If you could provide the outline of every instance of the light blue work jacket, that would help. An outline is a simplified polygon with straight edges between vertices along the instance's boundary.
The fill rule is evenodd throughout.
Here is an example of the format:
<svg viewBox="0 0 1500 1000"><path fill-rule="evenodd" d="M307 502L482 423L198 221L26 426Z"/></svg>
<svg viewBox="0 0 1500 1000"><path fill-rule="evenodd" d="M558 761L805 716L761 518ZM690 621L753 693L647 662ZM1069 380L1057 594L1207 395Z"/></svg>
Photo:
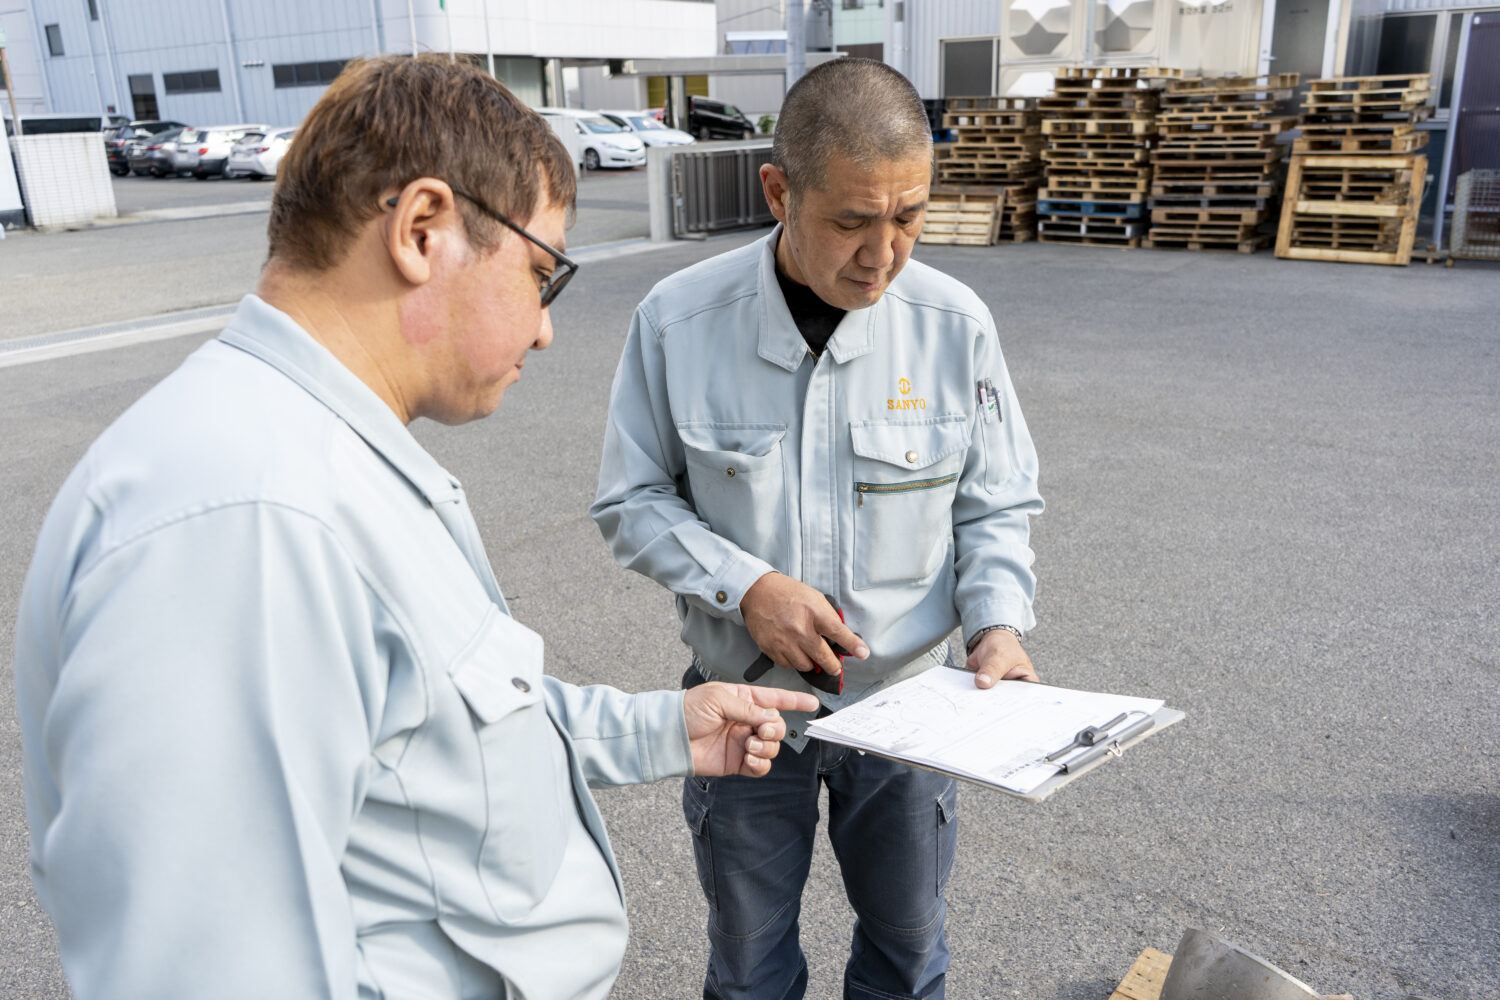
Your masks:
<svg viewBox="0 0 1500 1000"><path fill-rule="evenodd" d="M15 662L34 882L58 930L63 965L77 998L520 998L605 997L625 948L626 922L619 877L588 785L617 785L691 773L680 691L629 696L608 687L575 688L543 675L543 639L508 615L460 485L427 454L380 399L288 317L251 295L219 338L205 345L104 432L67 481L46 520L23 594Z"/></svg>
<svg viewBox="0 0 1500 1000"><path fill-rule="evenodd" d="M684 640L710 675L736 681L759 655L738 608L744 593L767 571L783 572L835 597L872 652L868 661L846 660L843 695L816 692L825 705L838 708L942 660L944 637L961 624L965 637L991 624L1034 625L1029 517L1041 512L1036 454L1007 372L991 314L977 296L960 282L911 259L875 306L846 313L820 358L812 355L789 313L774 272L779 226L764 239L688 268L657 284L636 311L614 381L594 515L617 560L676 593ZM778 668L759 682L806 690L800 676ZM805 744L795 713L788 714L792 747Z"/></svg>

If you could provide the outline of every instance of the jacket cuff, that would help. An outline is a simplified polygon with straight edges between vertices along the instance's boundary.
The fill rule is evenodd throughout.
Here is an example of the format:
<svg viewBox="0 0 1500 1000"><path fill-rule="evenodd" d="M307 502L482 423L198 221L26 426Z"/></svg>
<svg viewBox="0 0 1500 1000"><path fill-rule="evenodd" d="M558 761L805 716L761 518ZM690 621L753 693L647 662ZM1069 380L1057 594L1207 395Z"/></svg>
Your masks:
<svg viewBox="0 0 1500 1000"><path fill-rule="evenodd" d="M1026 633L1035 627L1035 619L1030 604L1021 599L987 601L963 608L960 613L962 633L965 642L981 629L996 625L1010 625Z"/></svg>
<svg viewBox="0 0 1500 1000"><path fill-rule="evenodd" d="M650 782L673 777L685 777L693 774L692 752L686 725L684 705L685 691L662 691L641 692L633 697L643 780Z"/></svg>
<svg viewBox="0 0 1500 1000"><path fill-rule="evenodd" d="M741 551L729 556L710 580L708 592L702 595L702 599L715 614L741 625L744 621L739 606L744 595L762 576L776 571L768 562Z"/></svg>

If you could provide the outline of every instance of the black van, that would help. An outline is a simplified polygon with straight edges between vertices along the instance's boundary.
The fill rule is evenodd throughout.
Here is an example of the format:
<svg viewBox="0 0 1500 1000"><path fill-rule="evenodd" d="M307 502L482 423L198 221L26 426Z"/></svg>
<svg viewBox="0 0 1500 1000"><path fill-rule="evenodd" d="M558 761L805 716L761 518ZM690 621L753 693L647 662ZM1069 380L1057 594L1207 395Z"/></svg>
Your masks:
<svg viewBox="0 0 1500 1000"><path fill-rule="evenodd" d="M688 129L698 140L725 139L748 139L753 137L757 129L737 107L722 102L694 96L689 98L689 120Z"/></svg>

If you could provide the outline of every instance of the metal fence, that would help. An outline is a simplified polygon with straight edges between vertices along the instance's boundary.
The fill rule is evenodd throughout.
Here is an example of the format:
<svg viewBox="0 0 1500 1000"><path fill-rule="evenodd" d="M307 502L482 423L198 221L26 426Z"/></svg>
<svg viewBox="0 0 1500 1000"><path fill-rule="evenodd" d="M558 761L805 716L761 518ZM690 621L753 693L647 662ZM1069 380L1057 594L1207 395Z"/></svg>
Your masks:
<svg viewBox="0 0 1500 1000"><path fill-rule="evenodd" d="M771 144L767 142L754 145L737 144L717 149L709 147L676 152L671 160L672 224L675 237L770 225L775 221L764 198L759 175L760 167L771 160Z"/></svg>
<svg viewBox="0 0 1500 1000"><path fill-rule="evenodd" d="M1469 170L1458 177L1456 188L1453 234L1450 250L1450 263L1453 257L1500 260L1500 170Z"/></svg>

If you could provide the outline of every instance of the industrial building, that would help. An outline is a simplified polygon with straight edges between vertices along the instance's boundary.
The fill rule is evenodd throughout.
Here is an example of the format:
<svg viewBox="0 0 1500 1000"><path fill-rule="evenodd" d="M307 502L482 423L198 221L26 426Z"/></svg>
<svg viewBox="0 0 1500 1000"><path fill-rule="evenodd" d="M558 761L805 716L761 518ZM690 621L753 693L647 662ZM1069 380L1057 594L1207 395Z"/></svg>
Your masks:
<svg viewBox="0 0 1500 1000"><path fill-rule="evenodd" d="M715 5L709 0L549 0L545 5L499 0L225 0L23 0L18 8L0 13L15 94L0 96L0 106L9 117L11 95L20 114L94 112L199 123L259 122L298 123L349 58L377 53L450 52L486 65L520 97L533 105L578 103L577 67L628 58L665 58L702 55L716 51Z"/></svg>

